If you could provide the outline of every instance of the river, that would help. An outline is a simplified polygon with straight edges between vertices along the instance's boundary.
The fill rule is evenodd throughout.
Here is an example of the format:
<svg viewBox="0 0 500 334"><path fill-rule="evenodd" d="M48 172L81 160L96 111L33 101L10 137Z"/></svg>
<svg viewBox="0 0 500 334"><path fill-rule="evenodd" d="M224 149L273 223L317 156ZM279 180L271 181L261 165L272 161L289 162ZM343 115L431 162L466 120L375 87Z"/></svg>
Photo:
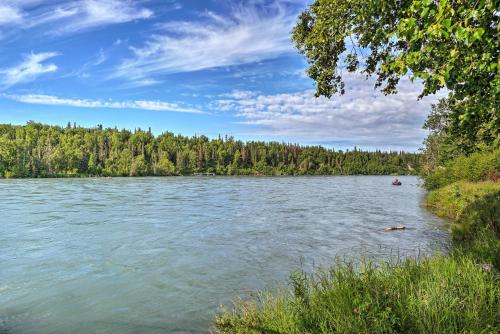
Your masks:
<svg viewBox="0 0 500 334"><path fill-rule="evenodd" d="M125 333L207 333L220 304L228 304L232 298L249 290L275 287L285 281L292 270L309 270L316 265L333 263L336 258L357 258L362 255L378 257L424 254L443 249L448 239L444 222L424 209L422 203L425 193L416 177L401 177L403 186L391 186L392 177L376 176L333 177L203 177L46 179L0 180L0 334ZM384 227L406 224L407 230L384 232Z"/></svg>

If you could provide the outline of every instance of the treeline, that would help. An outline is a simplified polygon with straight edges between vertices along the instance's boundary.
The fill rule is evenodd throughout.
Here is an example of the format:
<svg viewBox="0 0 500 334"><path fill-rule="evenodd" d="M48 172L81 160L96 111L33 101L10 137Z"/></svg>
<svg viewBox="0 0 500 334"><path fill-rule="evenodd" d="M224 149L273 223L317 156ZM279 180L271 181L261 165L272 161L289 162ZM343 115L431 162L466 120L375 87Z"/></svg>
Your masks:
<svg viewBox="0 0 500 334"><path fill-rule="evenodd" d="M146 131L139 129L133 131L104 128L100 125L95 128L85 128L69 124L65 127L46 125L34 122L29 122L23 126L0 124L0 177L53 177L76 176L137 176L190 175L194 173L214 173L218 175L295 175L416 174L419 170L421 158L420 154L400 152L362 151L356 148L351 151L337 151L317 146L304 146L274 142L242 142L229 137L210 139L205 136L188 137L167 132L155 137L150 130Z"/></svg>

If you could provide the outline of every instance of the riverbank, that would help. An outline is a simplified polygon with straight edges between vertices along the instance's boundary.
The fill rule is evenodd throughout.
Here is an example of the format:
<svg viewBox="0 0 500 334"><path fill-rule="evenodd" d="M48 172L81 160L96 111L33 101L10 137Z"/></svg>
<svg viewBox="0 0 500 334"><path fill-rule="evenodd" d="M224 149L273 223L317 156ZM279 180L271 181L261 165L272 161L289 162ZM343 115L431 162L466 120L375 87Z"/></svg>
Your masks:
<svg viewBox="0 0 500 334"><path fill-rule="evenodd" d="M398 260L394 263L373 264L367 261L358 268L349 263L338 263L328 270L313 274L295 273L290 278L291 289L285 289L273 294L261 291L256 297L236 300L233 309L223 309L215 321L215 332L220 333L369 333L377 332L392 333L442 333L475 332L492 333L500 330L498 315L500 311L499 289L500 211L500 184L495 176L498 175L498 151L478 157L489 163L477 165L478 156L462 159L441 170L431 181L434 189L426 198L426 206L436 214L450 219L450 231L455 240L454 247L448 255L437 255L431 258ZM474 168L476 173L467 173L467 168ZM462 177L448 177L462 172Z"/></svg>
<svg viewBox="0 0 500 334"><path fill-rule="evenodd" d="M476 183L460 181L430 192L426 200L426 206L439 216L450 219L450 231L455 243L455 252L468 255L476 261L492 267L499 271L500 267L500 182L486 181Z"/></svg>
<svg viewBox="0 0 500 334"><path fill-rule="evenodd" d="M495 273L478 268L474 260L466 256L439 256L421 261L408 259L394 265L386 264L379 267L369 263L356 270L351 264L339 264L328 271L311 276L304 274L293 275L291 281L292 291L283 291L276 294L261 293L255 298L248 300L239 300L232 311L224 310L215 321L216 333L420 333L494 332L495 323L498 310L498 282Z"/></svg>

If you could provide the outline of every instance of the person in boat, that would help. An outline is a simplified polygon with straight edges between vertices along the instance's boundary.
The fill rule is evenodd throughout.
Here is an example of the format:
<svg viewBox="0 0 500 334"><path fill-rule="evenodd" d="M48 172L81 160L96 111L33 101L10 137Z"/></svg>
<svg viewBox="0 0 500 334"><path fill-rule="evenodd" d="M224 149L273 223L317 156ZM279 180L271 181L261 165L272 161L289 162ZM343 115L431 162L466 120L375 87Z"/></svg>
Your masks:
<svg viewBox="0 0 500 334"><path fill-rule="evenodd" d="M394 185L401 185L401 183L397 178L391 183Z"/></svg>

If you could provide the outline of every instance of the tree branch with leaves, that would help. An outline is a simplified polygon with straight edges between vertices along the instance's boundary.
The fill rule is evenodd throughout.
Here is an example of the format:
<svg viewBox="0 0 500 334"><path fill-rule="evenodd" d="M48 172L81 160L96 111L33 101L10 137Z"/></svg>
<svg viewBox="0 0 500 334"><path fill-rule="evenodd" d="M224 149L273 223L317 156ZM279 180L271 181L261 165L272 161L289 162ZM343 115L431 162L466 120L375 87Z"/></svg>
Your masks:
<svg viewBox="0 0 500 334"><path fill-rule="evenodd" d="M398 82L404 75L423 84L419 98L438 92L442 89L448 89L450 109L450 132L465 150L475 150L478 143L499 146L500 66L499 62L500 44L499 39L500 25L499 2L493 0L317 0L300 15L292 36L298 49L309 61L308 75L316 82L316 95L331 98L334 94L345 94L345 86L342 71L358 72L377 77L375 86L387 94L397 93Z"/></svg>

